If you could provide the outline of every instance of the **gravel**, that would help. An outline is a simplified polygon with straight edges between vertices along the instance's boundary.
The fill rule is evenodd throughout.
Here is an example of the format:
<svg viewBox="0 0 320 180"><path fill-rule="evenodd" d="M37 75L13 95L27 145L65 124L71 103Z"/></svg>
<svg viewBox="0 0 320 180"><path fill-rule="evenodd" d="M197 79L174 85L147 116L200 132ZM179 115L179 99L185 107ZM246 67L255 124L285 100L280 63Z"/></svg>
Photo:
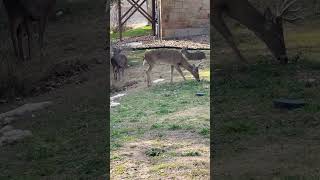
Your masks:
<svg viewBox="0 0 320 180"><path fill-rule="evenodd" d="M210 40L208 35L203 35L201 36L196 36L188 37L183 39L165 40L159 40L154 38L156 37L152 36L143 36L139 37L123 38L123 41L121 41L117 40L113 43L115 47L120 47L126 49L126 48L130 49L134 49L163 48L182 48L186 47L189 49L210 49ZM135 45L131 46L130 47L130 43ZM135 43L132 42L137 42Z"/></svg>

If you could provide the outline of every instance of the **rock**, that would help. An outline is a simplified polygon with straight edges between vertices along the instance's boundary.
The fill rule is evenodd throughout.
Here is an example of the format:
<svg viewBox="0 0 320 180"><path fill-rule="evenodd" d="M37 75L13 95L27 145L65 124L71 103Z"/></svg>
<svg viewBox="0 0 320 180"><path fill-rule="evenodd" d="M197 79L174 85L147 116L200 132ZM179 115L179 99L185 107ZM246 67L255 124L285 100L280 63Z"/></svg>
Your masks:
<svg viewBox="0 0 320 180"><path fill-rule="evenodd" d="M120 103L115 102L111 102L110 105L110 107L115 107L120 105Z"/></svg>
<svg viewBox="0 0 320 180"><path fill-rule="evenodd" d="M48 101L47 102L33 103L29 103L19 107L13 110L0 114L0 120L10 117L19 116L21 116L27 113L29 113L38 110L43 109L52 104L52 102Z"/></svg>
<svg viewBox="0 0 320 180"><path fill-rule="evenodd" d="M306 102L305 104L304 100L300 99L293 99L279 98L281 99L277 99L273 100L274 106L277 108L282 108L291 110L292 109L300 108L304 106L305 106Z"/></svg>
<svg viewBox="0 0 320 180"><path fill-rule="evenodd" d="M0 128L5 126L13 122L15 119L14 117L5 117L4 119L0 119Z"/></svg>
<svg viewBox="0 0 320 180"><path fill-rule="evenodd" d="M205 94L206 93L199 92L195 94L197 95L195 96L204 96Z"/></svg>
<svg viewBox="0 0 320 180"><path fill-rule="evenodd" d="M32 135L31 131L27 130L23 130L15 129L17 130L12 130L4 132L2 137L0 137L0 146L3 146L8 144L12 144L17 142L27 137L33 136Z"/></svg>
<svg viewBox="0 0 320 180"><path fill-rule="evenodd" d="M156 79L158 80L154 80L153 83L155 83L155 84L166 80L164 79Z"/></svg>
<svg viewBox="0 0 320 180"><path fill-rule="evenodd" d="M9 125L8 125L4 126L4 127L0 129L0 134L4 134L5 132L13 130L13 127Z"/></svg>
<svg viewBox="0 0 320 180"><path fill-rule="evenodd" d="M60 10L56 12L56 17L58 18L63 15L64 15L64 14L63 10Z"/></svg>
<svg viewBox="0 0 320 180"><path fill-rule="evenodd" d="M317 82L317 80L315 79L309 78L311 79L307 79L305 82L305 87L309 88L310 87L315 86Z"/></svg>
<svg viewBox="0 0 320 180"><path fill-rule="evenodd" d="M0 102L0 104L4 104L9 102L8 101L4 99L1 99Z"/></svg>
<svg viewBox="0 0 320 180"><path fill-rule="evenodd" d="M103 64L104 62L104 60L97 58L95 58L93 59L96 64Z"/></svg>

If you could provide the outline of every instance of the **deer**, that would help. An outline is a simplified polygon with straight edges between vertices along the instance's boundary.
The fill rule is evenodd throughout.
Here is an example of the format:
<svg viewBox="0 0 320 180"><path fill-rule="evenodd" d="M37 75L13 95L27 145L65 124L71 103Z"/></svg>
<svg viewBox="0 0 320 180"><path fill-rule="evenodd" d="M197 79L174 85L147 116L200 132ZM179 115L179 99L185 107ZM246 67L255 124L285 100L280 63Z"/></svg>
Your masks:
<svg viewBox="0 0 320 180"><path fill-rule="evenodd" d="M269 6L265 11L264 14L260 13L248 0L214 0L213 3L213 11L212 16L210 19L211 23L220 34L224 37L227 42L231 47L235 53L239 60L246 64L249 62L245 59L242 55L237 47L232 34L225 22L223 16L225 14L233 19L246 26L250 30L254 32L256 36L262 40L267 46L275 58L282 64L287 64L288 60L284 38L283 26L283 22L286 21L290 23L293 23L302 18L297 15L301 8L293 8L293 7L297 0L281 0L279 4L274 8L276 12L272 13L272 12Z"/></svg>
<svg viewBox="0 0 320 180"><path fill-rule="evenodd" d="M186 57L188 60L201 60L206 59L206 56L204 52L198 51L192 53L188 51L188 48L182 48L181 53L183 53Z"/></svg>
<svg viewBox="0 0 320 180"><path fill-rule="evenodd" d="M156 49L158 50L154 50L148 51L146 52L144 57L143 66L147 63L149 67L146 71L147 82L147 86L150 87L151 85L151 78L150 74L155 65L160 64L166 64L171 65L171 77L170 82L173 83L173 74L174 68L177 70L184 80L185 82L186 80L180 67L182 67L188 71L192 74L196 81L200 81L199 72L199 66L200 66L202 62L201 62L197 65L192 65L188 62L186 57L179 51L178 50L166 49Z"/></svg>
<svg viewBox="0 0 320 180"><path fill-rule="evenodd" d="M118 48L113 48L113 56L111 58L111 64L113 68L114 80L121 80L121 74L123 78L124 76L125 67L126 69L128 66L128 60L126 56L122 54L121 55L122 50Z"/></svg>
<svg viewBox="0 0 320 180"><path fill-rule="evenodd" d="M3 0L4 6L6 10L8 17L10 30L11 38L13 44L14 52L17 58L21 60L25 60L22 43L23 35L23 29L25 29L27 35L28 41L28 55L26 59L29 60L31 59L31 45L32 37L31 32L32 22L38 22L40 53L42 57L44 54L43 49L45 28L48 20L49 14L53 8L57 0Z"/></svg>

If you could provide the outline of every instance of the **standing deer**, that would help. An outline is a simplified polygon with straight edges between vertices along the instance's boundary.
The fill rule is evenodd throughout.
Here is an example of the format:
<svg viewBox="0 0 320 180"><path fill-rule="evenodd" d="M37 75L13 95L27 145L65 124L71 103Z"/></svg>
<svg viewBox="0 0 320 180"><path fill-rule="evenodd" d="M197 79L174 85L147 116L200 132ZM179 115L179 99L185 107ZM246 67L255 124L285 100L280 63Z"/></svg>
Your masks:
<svg viewBox="0 0 320 180"><path fill-rule="evenodd" d="M23 28L25 29L27 34L28 40L28 55L27 59L31 59L31 43L32 39L31 30L32 22L36 20L39 24L39 43L41 56L43 56L44 33L50 11L52 10L56 0L3 0L4 5L7 12L10 25L10 29L11 37L15 54L17 58L23 60L25 59L23 51L22 40L23 36L22 32Z"/></svg>
<svg viewBox="0 0 320 180"><path fill-rule="evenodd" d="M172 65L171 66L171 84L173 81L173 72L174 68L178 71L183 78L185 80L186 80L180 67L182 67L189 71L194 77L197 81L200 81L198 67L199 67L201 63L200 62L197 66L195 65L190 65L184 55L180 52L176 50L157 49L159 50L153 50L145 53L143 65L148 62L149 67L147 71L146 70L147 80L147 84L149 88L151 85L151 79L150 74L153 68L156 64L162 64L160 63Z"/></svg>
<svg viewBox="0 0 320 180"><path fill-rule="evenodd" d="M286 64L288 61L284 39L283 26L283 21L294 22L302 17L298 17L296 13L300 10L300 8L294 9L292 8L296 1L297 0L281 0L281 4L280 4L275 8L276 12L274 15L268 7L263 16L255 7L246 0L213 0L213 11L212 16L210 20L211 22L218 32L220 32L234 51L240 60L246 63L248 62L245 59L241 54L234 41L234 39L223 18L223 13L234 19L238 21L256 34L265 43L272 53L282 64Z"/></svg>
<svg viewBox="0 0 320 180"><path fill-rule="evenodd" d="M124 76L124 72L128 65L128 61L126 56L122 54L121 53L121 49L115 48L113 48L113 55L111 59L111 64L113 68L114 79L117 80L121 80L121 74L123 78Z"/></svg>

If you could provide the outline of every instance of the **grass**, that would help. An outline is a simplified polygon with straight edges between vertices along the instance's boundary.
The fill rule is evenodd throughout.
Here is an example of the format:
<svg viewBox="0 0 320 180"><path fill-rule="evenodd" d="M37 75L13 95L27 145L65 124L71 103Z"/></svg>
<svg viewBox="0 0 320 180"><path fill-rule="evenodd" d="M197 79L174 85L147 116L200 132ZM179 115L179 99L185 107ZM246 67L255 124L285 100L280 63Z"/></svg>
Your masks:
<svg viewBox="0 0 320 180"><path fill-rule="evenodd" d="M167 83L155 85L150 88L133 92L121 99L120 103L121 105L111 110L111 157L113 157L115 164L122 164L128 162L127 166L139 162L146 163L142 166L148 169L148 174L152 177L164 177L173 176L172 171L179 177L186 177L186 175L178 174L182 170L188 172L194 169L192 163L188 164L181 164L178 158L195 158L199 157L203 158L207 153L195 148L189 151L190 145L179 137L179 134L190 133L198 134L201 138L209 139L209 104L210 92L208 87L210 82L206 81L197 82L192 80L184 82L178 82L173 84ZM133 154L143 154L144 158L140 158L130 157L119 155L130 150L134 152L140 151ZM201 167L201 173L194 176L208 175L208 168ZM119 173L117 165L112 172L112 176L120 176L124 173ZM138 147L122 150L132 143L139 143ZM207 95L199 97L194 94L199 91L203 92ZM136 170L136 175L130 176L130 178L139 177L141 172ZM181 148L186 148L181 152L176 151ZM199 113L189 114L190 111L198 112ZM145 162L145 158L148 158L149 163ZM131 170L133 167L125 167ZM178 134L177 138L174 134ZM167 138L175 138L173 140ZM126 137L133 137L131 139Z"/></svg>
<svg viewBox="0 0 320 180"><path fill-rule="evenodd" d="M104 52L99 50L104 38L103 26L105 22L103 17L104 7L100 7L104 2L99 1L91 2L86 0L68 5L71 9L72 14L67 14L57 21L49 21L45 41L45 50L47 54L44 59L40 59L35 51L31 62L16 62L12 52L11 43L6 31L1 32L1 37L7 37L0 43L1 73L0 97L4 99L10 96L15 97L25 96L20 103L10 102L1 106L1 113L25 103L30 102L53 101L53 105L45 110L33 113L33 117L23 117L23 121L18 121L12 124L14 128L32 130L33 137L26 139L22 142L0 148L0 161L5 163L0 163L0 179L58 179L96 179L105 174L106 154L105 140L106 122L106 110L104 106L106 99L106 89L93 87L105 86L105 67L100 67L91 62L93 58L105 58ZM91 69L87 72L81 72L78 76L86 77L88 81L77 85L72 83L36 97L30 97L29 90L40 86L39 81L47 76L49 71L57 63L67 62L77 60L82 64L87 64ZM6 72L2 70L7 67L6 62L10 62L14 72L12 79L5 80L11 83L8 89L4 83ZM38 50L36 45L33 50ZM16 79L15 84L11 82Z"/></svg>
<svg viewBox="0 0 320 180"><path fill-rule="evenodd" d="M123 32L122 36L125 37L132 37L143 36L151 34L152 30L152 27L150 25L146 25L146 26L141 27L127 30ZM111 39L114 39L119 38L119 32L115 32L111 31L110 34Z"/></svg>
<svg viewBox="0 0 320 180"><path fill-rule="evenodd" d="M310 165L307 157L302 154L306 151L296 150L295 154L288 149L294 149L295 147L285 149L286 154L282 154L280 158L276 154L277 150L273 149L272 146L280 145L291 147L293 142L298 147L305 145L300 141L301 138L312 142L309 131L316 132L319 126L318 120L319 114L320 97L318 94L320 87L318 82L308 86L307 79L312 78L319 80L320 76L319 70L320 60L320 38L318 29L319 24L309 22L298 27L286 26L286 41L290 58L301 51L301 56L298 62L291 62L286 66L275 65L270 63L270 53L262 42L257 39L252 33L242 28L233 29L234 36L236 37L241 51L250 62L249 67L244 69L234 69L232 65L237 63L233 55L232 51L225 53L220 53L230 49L220 38L216 37L215 41L217 45L216 52L214 55L215 68L222 69L223 73L214 74L214 84L213 89L215 100L213 103L214 108L213 110L215 126L214 125L216 152L216 161L229 167L227 160L230 157L240 160L234 160L233 163L239 163L248 162L248 157L243 157L242 154L251 154L250 161L254 161L256 165L252 168L248 169L240 169L229 172L230 177L216 176L215 179L255 179L261 177L261 174L268 179L274 178L285 179L295 179L293 176L307 174L312 171L303 172L300 166L307 166L312 170L317 169L317 165ZM302 108L294 110L282 110L274 108L273 104L273 100L278 98L300 98L305 100L309 104ZM265 158L270 158L287 159L276 161L279 163L271 164L273 168L279 169L277 175L273 174L273 169L263 167L268 163L263 164L257 149L263 149L268 148ZM294 158L297 154L301 154L299 160L293 162L288 160ZM216 166L218 174L222 171L221 167ZM312 137L318 137L319 133L313 133ZM318 175L315 170L313 175ZM312 155L315 159L318 155ZM280 178L285 176L289 178Z"/></svg>
<svg viewBox="0 0 320 180"><path fill-rule="evenodd" d="M172 124L163 123L159 120L184 109L193 107L209 105L209 89L204 88L205 85L209 85L209 81L204 81L200 83L193 81L188 81L185 83L176 83L173 85L169 84L157 85L148 90L135 93L122 98L120 106L111 111L111 121L112 129L111 134L112 144L115 142L119 142L123 143L126 142L125 137L129 134L134 137L138 137L151 129L162 130L160 129L179 130L184 128L187 129L185 123L178 121ZM206 96L204 97L198 97L194 95L197 91L205 92ZM192 128L196 130L198 126L204 126L204 124L197 125L195 121Z"/></svg>

